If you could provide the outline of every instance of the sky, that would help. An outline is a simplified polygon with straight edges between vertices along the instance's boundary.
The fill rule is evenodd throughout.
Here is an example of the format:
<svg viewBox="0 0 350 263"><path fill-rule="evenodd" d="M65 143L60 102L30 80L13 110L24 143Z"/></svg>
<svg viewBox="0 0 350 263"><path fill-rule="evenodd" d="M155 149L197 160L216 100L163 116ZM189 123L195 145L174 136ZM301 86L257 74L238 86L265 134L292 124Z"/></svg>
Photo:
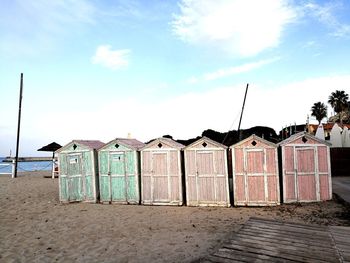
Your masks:
<svg viewBox="0 0 350 263"><path fill-rule="evenodd" d="M15 155L20 74L24 73L20 151L20 156L42 156L36 149L54 141L64 146L74 139L92 139L107 142L117 137L132 137L144 141L170 134L176 139L185 139L199 136L203 130L210 128L222 132L237 128L246 85L250 83L241 128L248 128L259 125L273 127L277 132L288 124L305 124L313 103L320 101L326 104L331 91L342 90L350 94L350 2L346 0L315 1L257 0L183 0L175 1L147 0L117 0L113 1L81 0L1 0L0 8L0 156ZM328 116L334 113L328 104ZM314 117L310 116L310 123L317 123Z"/></svg>

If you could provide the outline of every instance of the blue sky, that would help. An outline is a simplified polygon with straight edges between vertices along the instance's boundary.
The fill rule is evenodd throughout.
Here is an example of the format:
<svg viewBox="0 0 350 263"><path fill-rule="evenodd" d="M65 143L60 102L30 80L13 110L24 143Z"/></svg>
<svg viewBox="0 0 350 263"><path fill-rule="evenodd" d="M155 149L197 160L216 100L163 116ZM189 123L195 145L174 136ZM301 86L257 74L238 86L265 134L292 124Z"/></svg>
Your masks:
<svg viewBox="0 0 350 263"><path fill-rule="evenodd" d="M350 2L345 0L325 1L241 0L216 0L144 1L124 0L116 1L72 0L50 1L2 0L0 4L0 89L1 93L0 156L14 153L15 149L20 72L24 72L24 88L20 155L38 155L36 149L53 141L64 145L73 139L99 139L106 142L116 137L126 137L129 132L134 137L144 141L167 134L183 139L197 136L205 129L210 128L223 132L229 129L236 129L246 83L250 84L242 128L258 125L270 126L277 131L286 125L305 122L313 103L319 101L326 103L331 92L340 89L350 93ZM329 115L333 112L329 105L328 111ZM311 122L317 122L311 117Z"/></svg>

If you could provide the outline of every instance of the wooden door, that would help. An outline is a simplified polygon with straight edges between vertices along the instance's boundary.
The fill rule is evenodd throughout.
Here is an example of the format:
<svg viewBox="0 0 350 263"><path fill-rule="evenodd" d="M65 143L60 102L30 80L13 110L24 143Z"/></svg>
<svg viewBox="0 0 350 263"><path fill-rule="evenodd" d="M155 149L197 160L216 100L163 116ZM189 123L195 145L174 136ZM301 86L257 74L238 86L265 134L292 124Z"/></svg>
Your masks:
<svg viewBox="0 0 350 263"><path fill-rule="evenodd" d="M68 201L82 201L83 199L83 193L82 172L82 155L80 154L71 154L67 156L67 181L68 185L67 189L68 195Z"/></svg>
<svg viewBox="0 0 350 263"><path fill-rule="evenodd" d="M198 182L197 184L198 188L197 190L198 202L209 203L216 203L216 185L215 176L214 159L213 152L197 151L197 157L196 155L197 164L196 162L197 170L197 177Z"/></svg>
<svg viewBox="0 0 350 263"><path fill-rule="evenodd" d="M111 152L109 155L109 172L108 174L110 178L110 189L111 201L122 202L126 202L127 200L127 186L125 168L125 156L124 152Z"/></svg>
<svg viewBox="0 0 350 263"><path fill-rule="evenodd" d="M316 190L317 186L316 187L317 182L315 177L316 173L315 166L315 147L299 147L301 148L296 147L295 155L296 163L297 185L297 191L298 201L310 201L317 200Z"/></svg>
<svg viewBox="0 0 350 263"><path fill-rule="evenodd" d="M267 190L266 187L265 164L265 155L263 149L251 150L247 149L246 152L245 173L246 181L245 179L246 199L247 203L252 203L257 204L266 201L266 194Z"/></svg>
<svg viewBox="0 0 350 263"><path fill-rule="evenodd" d="M283 175L283 192L284 202L292 202L297 201L297 180L295 160L295 150L294 146L285 146L283 149Z"/></svg>
<svg viewBox="0 0 350 263"><path fill-rule="evenodd" d="M152 194L152 198L154 202L170 202L170 192L168 165L168 153L166 152L155 152L152 156L152 168L153 172L152 179L152 190L153 188Z"/></svg>

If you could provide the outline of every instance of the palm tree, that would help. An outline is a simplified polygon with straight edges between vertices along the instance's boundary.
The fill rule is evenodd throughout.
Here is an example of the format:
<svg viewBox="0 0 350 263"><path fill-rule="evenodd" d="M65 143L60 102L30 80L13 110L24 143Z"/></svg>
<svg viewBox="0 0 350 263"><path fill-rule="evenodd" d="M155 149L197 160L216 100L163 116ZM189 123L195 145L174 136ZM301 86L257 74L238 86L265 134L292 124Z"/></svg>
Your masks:
<svg viewBox="0 0 350 263"><path fill-rule="evenodd" d="M343 91L336 90L334 93L333 91L329 97L328 103L329 103L337 114L339 114L340 121L341 125L343 120L342 114L347 108L348 110L348 103L349 95Z"/></svg>
<svg viewBox="0 0 350 263"><path fill-rule="evenodd" d="M327 107L324 103L320 102L315 102L311 109L311 115L315 117L319 123L320 124L323 118L327 117Z"/></svg>

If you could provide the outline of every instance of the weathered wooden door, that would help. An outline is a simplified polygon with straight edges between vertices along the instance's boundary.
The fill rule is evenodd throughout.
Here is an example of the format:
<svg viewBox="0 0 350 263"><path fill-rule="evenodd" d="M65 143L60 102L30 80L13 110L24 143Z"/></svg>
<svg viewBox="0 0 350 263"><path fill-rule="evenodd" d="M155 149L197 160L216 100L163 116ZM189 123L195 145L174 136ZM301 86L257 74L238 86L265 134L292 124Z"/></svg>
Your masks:
<svg viewBox="0 0 350 263"><path fill-rule="evenodd" d="M111 201L123 201L127 202L127 186L126 177L125 160L125 156L124 152L111 152L109 156L109 173L108 173L110 180L110 189Z"/></svg>
<svg viewBox="0 0 350 263"><path fill-rule="evenodd" d="M246 149L245 152L245 191L246 203L256 203L256 204L267 201L265 200L267 189L267 185L265 173L265 155L263 149Z"/></svg>
<svg viewBox="0 0 350 263"><path fill-rule="evenodd" d="M318 182L315 177L316 173L315 166L315 147L299 147L301 148L296 147L295 150L296 169L297 193L297 201L306 201L317 200L317 186Z"/></svg>
<svg viewBox="0 0 350 263"><path fill-rule="evenodd" d="M213 152L207 151L197 151L196 155L197 177L197 185L198 189L197 190L198 202L211 203L215 203L216 199L216 183L215 176L214 159Z"/></svg>
<svg viewBox="0 0 350 263"><path fill-rule="evenodd" d="M153 198L152 198L154 202L169 202L170 200L170 190L168 166L168 153L166 152L154 152L152 155L152 168L153 172L152 177L152 186L151 186L153 190L152 192Z"/></svg>
<svg viewBox="0 0 350 263"><path fill-rule="evenodd" d="M82 155L83 154L80 153L76 154L69 154L67 157L67 181L68 187L67 191L68 195L68 201L82 201L83 199L83 192L82 171Z"/></svg>

